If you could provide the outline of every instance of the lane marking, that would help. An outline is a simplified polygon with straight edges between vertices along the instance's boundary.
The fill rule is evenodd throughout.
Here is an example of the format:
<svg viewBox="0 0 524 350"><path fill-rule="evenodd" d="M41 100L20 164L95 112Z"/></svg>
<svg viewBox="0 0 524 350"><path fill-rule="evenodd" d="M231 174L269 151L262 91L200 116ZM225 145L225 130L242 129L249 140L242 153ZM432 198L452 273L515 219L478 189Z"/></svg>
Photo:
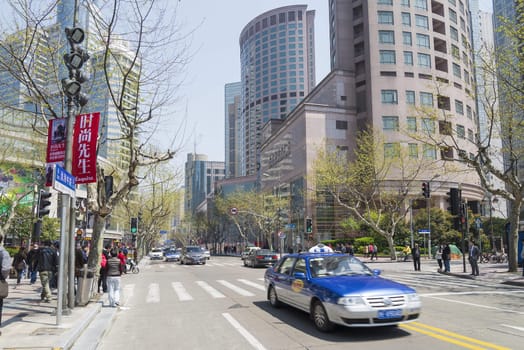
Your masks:
<svg viewBox="0 0 524 350"><path fill-rule="evenodd" d="M417 322L412 322L412 323L400 325L401 327L415 331L444 341L450 343L464 347L469 349L473 349L478 350L487 348L491 349L500 350L512 350L506 347L483 341L439 328Z"/></svg>
<svg viewBox="0 0 524 350"><path fill-rule="evenodd" d="M148 292L148 293L146 297L146 303L159 303L160 301L160 292L159 285L156 283L152 283L149 285Z"/></svg>
<svg viewBox="0 0 524 350"><path fill-rule="evenodd" d="M260 350L266 350L266 348L250 333L243 327L241 326L239 322L234 319L229 313L223 313L222 315L254 348Z"/></svg>
<svg viewBox="0 0 524 350"><path fill-rule="evenodd" d="M177 295L180 301L186 301L193 300L193 298L186 290L180 282L172 282L172 287Z"/></svg>
<svg viewBox="0 0 524 350"><path fill-rule="evenodd" d="M248 280L243 279L239 279L237 280L245 284L260 290L264 291L265 289L265 287L264 286L254 282L252 282Z"/></svg>
<svg viewBox="0 0 524 350"><path fill-rule="evenodd" d="M464 305L471 306L493 310L501 311L510 313L523 314L524 314L524 312L519 311L512 309L507 309L484 305L483 304L479 304L467 302L455 300L447 298L443 298L435 296L429 296L423 295L427 297L434 299L441 300L447 302L451 302ZM488 293L491 294L495 294L493 293ZM455 293L458 294L460 293Z"/></svg>
<svg viewBox="0 0 524 350"><path fill-rule="evenodd" d="M134 290L135 284L127 284L124 286L123 293L123 305L127 305L129 301L134 294Z"/></svg>
<svg viewBox="0 0 524 350"><path fill-rule="evenodd" d="M214 298L225 298L225 295L224 295L214 288L210 286L210 285L203 281L196 281L196 283Z"/></svg>
<svg viewBox="0 0 524 350"><path fill-rule="evenodd" d="M224 280L217 280L217 282L234 291L243 296L253 296L256 295L246 290L236 286Z"/></svg>
<svg viewBox="0 0 524 350"><path fill-rule="evenodd" d="M524 333L524 328L522 327L514 326L505 324L501 324L501 326L502 326L514 329L521 331L523 331Z"/></svg>

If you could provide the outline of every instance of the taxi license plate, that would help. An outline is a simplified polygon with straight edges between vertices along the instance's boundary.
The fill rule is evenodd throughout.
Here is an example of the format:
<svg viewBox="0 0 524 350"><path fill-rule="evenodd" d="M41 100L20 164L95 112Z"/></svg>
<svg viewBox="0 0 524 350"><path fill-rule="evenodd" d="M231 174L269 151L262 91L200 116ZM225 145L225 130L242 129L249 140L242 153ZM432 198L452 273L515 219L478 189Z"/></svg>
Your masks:
<svg viewBox="0 0 524 350"><path fill-rule="evenodd" d="M402 316L402 310L400 309L394 309L392 310L379 310L378 313L378 319L385 319L398 318Z"/></svg>
<svg viewBox="0 0 524 350"><path fill-rule="evenodd" d="M269 256L267 256L263 259L267 260L271 260L271 257Z"/></svg>

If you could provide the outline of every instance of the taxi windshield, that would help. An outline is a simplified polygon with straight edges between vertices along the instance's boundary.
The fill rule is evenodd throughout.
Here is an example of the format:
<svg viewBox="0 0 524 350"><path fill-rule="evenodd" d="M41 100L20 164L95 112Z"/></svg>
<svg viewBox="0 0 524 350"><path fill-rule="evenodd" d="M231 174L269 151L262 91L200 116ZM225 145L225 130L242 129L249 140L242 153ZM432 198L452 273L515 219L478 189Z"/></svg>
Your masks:
<svg viewBox="0 0 524 350"><path fill-rule="evenodd" d="M345 275L373 275L373 272L356 258L348 256L318 256L310 259L309 264L312 277L338 276Z"/></svg>

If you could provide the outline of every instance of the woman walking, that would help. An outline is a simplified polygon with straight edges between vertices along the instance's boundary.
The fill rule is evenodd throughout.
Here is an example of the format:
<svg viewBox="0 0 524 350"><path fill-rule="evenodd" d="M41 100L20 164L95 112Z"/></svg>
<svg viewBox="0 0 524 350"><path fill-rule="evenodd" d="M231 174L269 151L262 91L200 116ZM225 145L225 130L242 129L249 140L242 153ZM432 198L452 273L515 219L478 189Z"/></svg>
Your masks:
<svg viewBox="0 0 524 350"><path fill-rule="evenodd" d="M26 269L27 265L26 261L27 259L27 255L25 251L25 247L21 246L18 251L14 256L12 265L15 270L16 270L17 274L17 285L19 285Z"/></svg>

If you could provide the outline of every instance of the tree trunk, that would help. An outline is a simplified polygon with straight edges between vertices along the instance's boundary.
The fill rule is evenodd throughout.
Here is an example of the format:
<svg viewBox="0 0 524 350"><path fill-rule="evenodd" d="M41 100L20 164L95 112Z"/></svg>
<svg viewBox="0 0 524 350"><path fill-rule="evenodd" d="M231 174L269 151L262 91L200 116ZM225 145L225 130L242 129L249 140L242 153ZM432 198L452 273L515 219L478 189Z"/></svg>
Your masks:
<svg viewBox="0 0 524 350"><path fill-rule="evenodd" d="M99 270L103 245L105 229L105 219L101 217L98 213L94 213L94 220L90 251L88 258L88 268L94 270L97 277L99 274Z"/></svg>
<svg viewBox="0 0 524 350"><path fill-rule="evenodd" d="M510 229L508 239L508 262L509 272L517 272L518 266L518 248L519 226L519 221L521 208L522 198L518 197L513 201L511 202Z"/></svg>
<svg viewBox="0 0 524 350"><path fill-rule="evenodd" d="M390 252L390 258L393 262L394 261L397 259L396 254L394 242L393 237L392 235L388 234L386 237L388 245Z"/></svg>

